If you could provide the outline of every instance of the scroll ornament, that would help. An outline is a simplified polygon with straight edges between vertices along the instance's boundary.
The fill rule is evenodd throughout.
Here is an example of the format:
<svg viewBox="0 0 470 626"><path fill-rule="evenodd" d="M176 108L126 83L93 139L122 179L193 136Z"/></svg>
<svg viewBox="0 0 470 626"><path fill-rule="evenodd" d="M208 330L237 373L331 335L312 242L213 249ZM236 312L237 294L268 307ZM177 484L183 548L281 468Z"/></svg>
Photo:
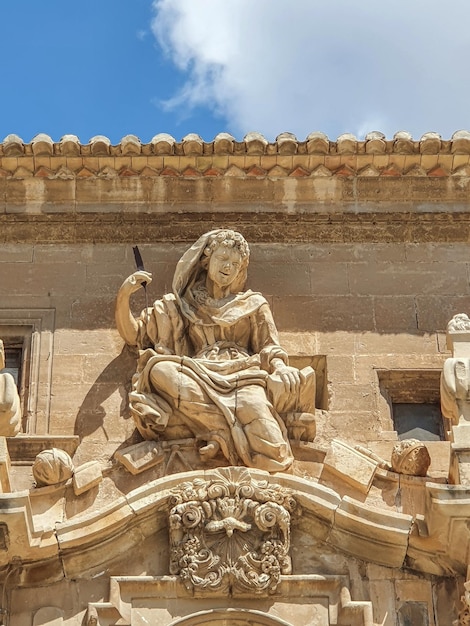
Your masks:
<svg viewBox="0 0 470 626"><path fill-rule="evenodd" d="M248 592L259 594L274 593L282 575L291 574L292 568L289 554L291 516L297 505L289 490L263 481L254 480L247 469L222 468L216 472L216 478L207 481L200 479L184 483L173 492L169 517L170 539L170 573L180 576L187 588L202 591L216 591L221 593Z"/></svg>

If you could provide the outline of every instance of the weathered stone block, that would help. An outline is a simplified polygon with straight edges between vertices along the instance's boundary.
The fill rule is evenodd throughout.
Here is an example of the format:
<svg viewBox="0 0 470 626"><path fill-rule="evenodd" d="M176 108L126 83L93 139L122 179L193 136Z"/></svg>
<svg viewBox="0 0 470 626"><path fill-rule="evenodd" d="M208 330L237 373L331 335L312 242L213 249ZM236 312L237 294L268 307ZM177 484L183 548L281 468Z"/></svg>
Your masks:
<svg viewBox="0 0 470 626"><path fill-rule="evenodd" d="M333 440L324 460L324 465L331 471L335 473L348 483L359 490L364 493L368 492L372 483L377 467L377 463L343 442L337 440Z"/></svg>
<svg viewBox="0 0 470 626"><path fill-rule="evenodd" d="M74 493L78 496L96 486L101 482L103 477L100 464L95 461L90 461L75 469L72 480L73 484Z"/></svg>
<svg viewBox="0 0 470 626"><path fill-rule="evenodd" d="M115 452L115 458L124 465L128 471L135 475L140 473L158 464L163 460L164 456L163 450L159 448L158 443L154 441L145 441Z"/></svg>

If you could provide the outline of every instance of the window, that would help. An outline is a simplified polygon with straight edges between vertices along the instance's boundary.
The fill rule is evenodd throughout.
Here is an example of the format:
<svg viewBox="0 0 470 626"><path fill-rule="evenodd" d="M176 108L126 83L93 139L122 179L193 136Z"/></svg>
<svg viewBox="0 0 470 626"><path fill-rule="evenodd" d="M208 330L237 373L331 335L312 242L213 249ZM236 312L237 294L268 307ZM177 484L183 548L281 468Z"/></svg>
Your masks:
<svg viewBox="0 0 470 626"><path fill-rule="evenodd" d="M23 416L22 432L34 435L40 435L49 433L50 392L51 383L53 344L54 318L54 309L0 309L0 337L4 342L6 366L6 371L10 371L16 380L20 396Z"/></svg>
<svg viewBox="0 0 470 626"><path fill-rule="evenodd" d="M404 370L378 370L380 392L389 405L393 426L400 440L413 438L423 441L437 441L444 440L447 425L441 413L440 406L440 370Z"/></svg>
<svg viewBox="0 0 470 626"><path fill-rule="evenodd" d="M16 338L4 338L5 368L1 371L10 373L14 378L19 390L21 388L22 376L23 350L23 337L18 337Z"/></svg>
<svg viewBox="0 0 470 626"><path fill-rule="evenodd" d="M400 440L413 438L422 441L439 441L445 438L443 430L443 420L439 405L427 403L418 404L408 403L392 403L392 408L394 427Z"/></svg>

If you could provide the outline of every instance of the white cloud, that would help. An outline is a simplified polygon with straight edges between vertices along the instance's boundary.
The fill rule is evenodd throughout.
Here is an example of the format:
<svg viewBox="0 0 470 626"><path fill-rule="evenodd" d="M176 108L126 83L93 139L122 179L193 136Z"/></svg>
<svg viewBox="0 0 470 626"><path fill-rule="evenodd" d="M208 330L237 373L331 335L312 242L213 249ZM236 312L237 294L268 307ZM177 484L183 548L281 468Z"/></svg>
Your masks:
<svg viewBox="0 0 470 626"><path fill-rule="evenodd" d="M302 140L313 130L325 131L333 139L343 132L352 132L360 136L371 130L380 130L390 137L398 130L409 130L418 139L425 131L438 131L447 139L456 130L470 127L470 82L468 78L470 3L466 0L453 0L446 4L437 0L396 0L392 3L364 0L354 2L348 0L180 0L154 0L155 17L152 24L153 33L169 57L186 78L183 88L168 101L167 106L176 109L202 105L222 115L241 137L250 130L258 130L271 139L284 130L293 132Z"/></svg>

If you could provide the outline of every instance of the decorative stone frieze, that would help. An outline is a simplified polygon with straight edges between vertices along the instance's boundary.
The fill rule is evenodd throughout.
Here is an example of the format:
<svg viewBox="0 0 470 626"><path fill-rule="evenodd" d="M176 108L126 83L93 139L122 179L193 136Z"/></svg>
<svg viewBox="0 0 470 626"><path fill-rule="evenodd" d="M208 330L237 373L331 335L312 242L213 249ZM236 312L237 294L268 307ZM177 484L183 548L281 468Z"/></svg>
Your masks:
<svg viewBox="0 0 470 626"><path fill-rule="evenodd" d="M458 622L454 622L455 626L470 626L470 581L466 581L464 584L464 595L461 596L461 600L462 606L459 612L459 617Z"/></svg>
<svg viewBox="0 0 470 626"><path fill-rule="evenodd" d="M197 479L182 484L173 494L170 500L169 523L171 556L170 573L180 576L186 586L202 593L215 591L219 593L253 592L257 594L271 593L275 591L282 575L291 574L290 541L291 516L297 505L290 490L253 479L248 470L228 468L217 470L215 479L207 480Z"/></svg>
<svg viewBox="0 0 470 626"><path fill-rule="evenodd" d="M220 133L212 141L206 142L197 134L191 133L179 141L167 133L160 133L144 144L136 135L126 135L114 146L107 137L99 135L91 138L88 144L82 144L75 135L64 135L57 143L47 134L39 134L26 144L16 135L8 135L0 145L0 176L8 179L14 177L23 179L41 177L45 180L55 179L58 168L66 167L78 181L86 171L88 177L98 176L102 167L95 157L106 157L106 165L122 178L163 177L172 176L185 179L200 176L210 180L213 176L244 178L247 174L268 181L279 178L279 171L286 171L286 177L318 177L319 171L338 179L359 177L363 179L414 176L437 180L455 175L465 177L470 157L470 132L463 130L456 132L450 140L444 140L436 133L426 133L418 142L406 131L397 132L390 141L379 131L369 132L363 141L348 133L339 136L336 141L330 140L324 133L312 132L303 140L298 140L291 132L280 133L274 142L270 142L261 134L256 132L248 133L241 142L227 133ZM318 200L312 187L309 194L313 201ZM355 191L362 195L366 189L362 186ZM425 196L430 200L436 196L434 192ZM48 157L48 167L44 163L44 157ZM203 196L209 199L211 190ZM394 199L398 189L393 189ZM343 200L348 201L347 193Z"/></svg>

